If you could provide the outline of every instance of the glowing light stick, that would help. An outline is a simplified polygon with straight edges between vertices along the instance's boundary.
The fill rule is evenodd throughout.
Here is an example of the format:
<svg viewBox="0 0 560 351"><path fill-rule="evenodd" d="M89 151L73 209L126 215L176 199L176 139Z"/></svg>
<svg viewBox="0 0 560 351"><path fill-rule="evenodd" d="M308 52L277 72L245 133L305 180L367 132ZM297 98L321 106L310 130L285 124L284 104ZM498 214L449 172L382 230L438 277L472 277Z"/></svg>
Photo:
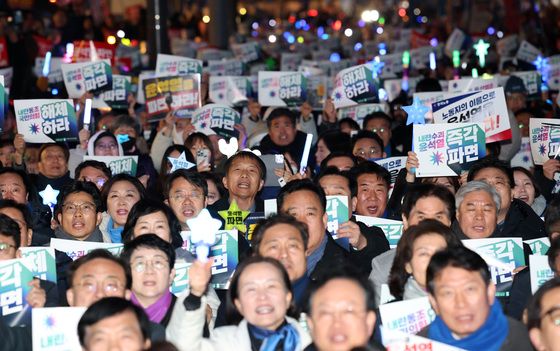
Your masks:
<svg viewBox="0 0 560 351"><path fill-rule="evenodd" d="M44 61L42 69L42 73L44 77L47 77L50 71L51 57L52 55L50 51L48 51L45 55Z"/></svg>
<svg viewBox="0 0 560 351"><path fill-rule="evenodd" d="M430 52L429 57L430 64L430 68L433 72L434 71L437 69L436 56L434 52Z"/></svg>
<svg viewBox="0 0 560 351"><path fill-rule="evenodd" d="M307 134L306 140L302 157L300 164L300 170L299 170L301 175L304 175L307 168L307 165L311 147L313 136L312 134Z"/></svg>
<svg viewBox="0 0 560 351"><path fill-rule="evenodd" d="M488 49L490 46L490 44L481 39L479 39L479 41L473 46L476 51L475 53L479 60L479 64L481 68L485 66L485 58L488 53Z"/></svg>
<svg viewBox="0 0 560 351"><path fill-rule="evenodd" d="M458 50L453 50L452 54L452 58L454 70L454 79L456 80L460 78L459 71L459 67L461 62L460 57L460 51Z"/></svg>
<svg viewBox="0 0 560 351"><path fill-rule="evenodd" d="M402 80L401 87L403 91L408 91L409 86L408 83L408 78L410 62L410 55L409 51L404 51L402 56L403 76Z"/></svg>
<svg viewBox="0 0 560 351"><path fill-rule="evenodd" d="M85 102L84 116L83 119L84 129L89 129L89 126L91 122L91 113L92 103L92 99L86 99Z"/></svg>

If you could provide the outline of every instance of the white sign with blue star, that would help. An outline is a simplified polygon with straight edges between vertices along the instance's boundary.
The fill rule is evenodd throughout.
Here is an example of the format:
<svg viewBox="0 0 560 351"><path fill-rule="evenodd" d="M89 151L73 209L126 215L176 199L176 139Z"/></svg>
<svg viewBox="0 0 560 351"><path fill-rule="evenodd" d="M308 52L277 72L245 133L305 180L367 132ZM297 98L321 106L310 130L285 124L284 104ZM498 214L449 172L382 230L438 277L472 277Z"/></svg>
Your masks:
<svg viewBox="0 0 560 351"><path fill-rule="evenodd" d="M560 120L555 118L548 119L540 118L531 118L529 122L529 127L531 151L535 165L541 165L552 158L559 158L560 150Z"/></svg>
<svg viewBox="0 0 560 351"><path fill-rule="evenodd" d="M172 166L170 173L174 172L175 170L182 169L189 169L196 166L197 165L193 163L186 160L186 155L184 151L178 158L167 157Z"/></svg>
<svg viewBox="0 0 560 351"><path fill-rule="evenodd" d="M402 109L408 114L406 125L414 124L425 124L425 114L429 111L428 107L424 106L418 97L413 99L413 104L409 106L402 106Z"/></svg>
<svg viewBox="0 0 560 351"><path fill-rule="evenodd" d="M23 135L25 141L31 143L45 143L74 141L78 141L78 133L76 116L72 99L30 99L28 100L14 100L14 108L18 132Z"/></svg>

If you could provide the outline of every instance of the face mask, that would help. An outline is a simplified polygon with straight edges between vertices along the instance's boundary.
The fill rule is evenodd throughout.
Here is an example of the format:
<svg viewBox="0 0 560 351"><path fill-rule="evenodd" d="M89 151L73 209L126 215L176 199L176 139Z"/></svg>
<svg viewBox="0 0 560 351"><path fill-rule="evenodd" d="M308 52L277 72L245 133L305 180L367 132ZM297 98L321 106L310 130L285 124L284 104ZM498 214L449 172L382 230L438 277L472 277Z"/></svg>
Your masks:
<svg viewBox="0 0 560 351"><path fill-rule="evenodd" d="M134 151L133 148L135 147L136 139L131 137L127 135L120 134L116 136L119 143L120 143L123 149L123 151L127 152Z"/></svg>

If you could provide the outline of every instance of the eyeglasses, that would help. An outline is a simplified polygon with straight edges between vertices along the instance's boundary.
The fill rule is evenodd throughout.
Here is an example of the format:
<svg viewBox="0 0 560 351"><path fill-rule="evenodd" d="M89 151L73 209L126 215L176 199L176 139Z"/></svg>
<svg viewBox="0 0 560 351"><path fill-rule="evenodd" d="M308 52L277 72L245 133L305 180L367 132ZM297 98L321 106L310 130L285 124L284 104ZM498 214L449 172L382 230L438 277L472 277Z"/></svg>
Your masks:
<svg viewBox="0 0 560 351"><path fill-rule="evenodd" d="M372 131L374 133L384 133L388 130L384 128L373 128Z"/></svg>
<svg viewBox="0 0 560 351"><path fill-rule="evenodd" d="M118 146L116 145L118 144L98 144L94 147L97 149L99 149L105 151L109 150L112 151L116 150Z"/></svg>
<svg viewBox="0 0 560 351"><path fill-rule="evenodd" d="M560 306L556 306L554 307L553 307L542 315L541 318L542 319L543 319L548 316L549 316L553 324L558 327L559 325L560 327Z"/></svg>
<svg viewBox="0 0 560 351"><path fill-rule="evenodd" d="M346 306L341 308L335 309L321 309L317 311L317 320L321 323L328 323L334 321L335 319L340 320L344 322L354 321L366 312L362 309L357 309L352 306Z"/></svg>
<svg viewBox="0 0 560 351"><path fill-rule="evenodd" d="M116 279L105 279L100 285L96 280L90 279L85 279L80 284L76 285L83 290L87 291L89 293L93 293L97 292L97 291L100 286L102 290L107 294L118 292L122 288L122 284Z"/></svg>
<svg viewBox="0 0 560 351"><path fill-rule="evenodd" d="M373 158L377 156L375 155L379 155L380 151L378 148L372 147L368 150L361 148L356 150L355 156L358 156L364 158Z"/></svg>
<svg viewBox="0 0 560 351"><path fill-rule="evenodd" d="M177 193L170 197L175 201L179 201L182 202L186 200L187 199L191 200L195 200L202 199L203 195L199 192L198 191L194 191L190 193L181 192Z"/></svg>
<svg viewBox="0 0 560 351"><path fill-rule="evenodd" d="M15 247L17 246L6 243L0 243L0 252L8 251L12 248L17 248Z"/></svg>
<svg viewBox="0 0 560 351"><path fill-rule="evenodd" d="M64 212L68 214L74 214L78 211L79 211L83 214L89 214L95 211L96 207L93 203L89 202L85 202L80 204L75 203L71 203L65 204L62 207Z"/></svg>
<svg viewBox="0 0 560 351"><path fill-rule="evenodd" d="M141 261L135 262L132 266L132 267L136 272L141 273L145 271L146 271L148 266L151 265L154 270L159 271L160 271L168 267L169 267L169 262L166 260L155 260L151 261Z"/></svg>

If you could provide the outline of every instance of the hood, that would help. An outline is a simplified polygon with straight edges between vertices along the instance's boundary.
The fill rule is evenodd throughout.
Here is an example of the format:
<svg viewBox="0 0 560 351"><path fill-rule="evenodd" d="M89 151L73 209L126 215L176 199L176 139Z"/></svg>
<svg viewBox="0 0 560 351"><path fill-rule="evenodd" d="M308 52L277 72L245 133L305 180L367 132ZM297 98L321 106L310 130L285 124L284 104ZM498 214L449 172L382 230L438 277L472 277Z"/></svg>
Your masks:
<svg viewBox="0 0 560 351"><path fill-rule="evenodd" d="M94 146L95 142L99 136L103 133L107 132L107 130L102 130L97 132L92 136L91 136L88 142L87 151L87 155L91 156L95 156L94 153ZM120 143L117 142L119 154L119 156L124 156L124 152Z"/></svg>

